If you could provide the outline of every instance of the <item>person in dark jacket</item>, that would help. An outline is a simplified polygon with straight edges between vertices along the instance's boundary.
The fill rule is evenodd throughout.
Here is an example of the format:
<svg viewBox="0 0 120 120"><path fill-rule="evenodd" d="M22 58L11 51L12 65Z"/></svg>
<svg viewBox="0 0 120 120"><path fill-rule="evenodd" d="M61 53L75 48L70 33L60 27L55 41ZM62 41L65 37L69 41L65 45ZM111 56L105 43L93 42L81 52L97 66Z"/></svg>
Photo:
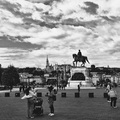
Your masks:
<svg viewBox="0 0 120 120"><path fill-rule="evenodd" d="M111 104L111 107L117 108L116 104L117 100L117 92L116 91L112 86L111 89L108 93L108 94L110 97L111 101L110 106Z"/></svg>
<svg viewBox="0 0 120 120"><path fill-rule="evenodd" d="M78 85L78 93L80 93L80 85Z"/></svg>
<svg viewBox="0 0 120 120"><path fill-rule="evenodd" d="M50 110L49 116L54 116L54 99L55 95L54 91L54 87L52 85L48 87L48 93L45 95L48 97L48 101Z"/></svg>

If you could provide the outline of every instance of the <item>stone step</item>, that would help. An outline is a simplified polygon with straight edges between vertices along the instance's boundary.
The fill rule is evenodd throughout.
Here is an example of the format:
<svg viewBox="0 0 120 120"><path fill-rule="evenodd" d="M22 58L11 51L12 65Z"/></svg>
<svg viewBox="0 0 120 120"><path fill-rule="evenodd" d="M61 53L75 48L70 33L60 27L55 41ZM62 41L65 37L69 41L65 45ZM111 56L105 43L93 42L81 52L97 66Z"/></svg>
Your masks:
<svg viewBox="0 0 120 120"><path fill-rule="evenodd" d="M80 89L96 89L96 87L91 87L81 86ZM64 89L79 89L76 87L72 87L74 86L70 87L68 86Z"/></svg>

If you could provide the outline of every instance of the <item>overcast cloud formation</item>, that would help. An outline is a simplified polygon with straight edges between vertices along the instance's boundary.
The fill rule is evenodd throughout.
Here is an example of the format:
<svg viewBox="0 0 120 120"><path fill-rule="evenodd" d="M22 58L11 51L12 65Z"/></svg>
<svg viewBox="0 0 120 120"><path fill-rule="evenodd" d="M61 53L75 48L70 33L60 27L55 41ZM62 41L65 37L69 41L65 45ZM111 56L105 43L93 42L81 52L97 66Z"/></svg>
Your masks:
<svg viewBox="0 0 120 120"><path fill-rule="evenodd" d="M73 53L77 53L80 48L83 55L88 57L90 64L86 64L86 66L90 66L93 64L97 66L101 66L120 67L120 0L0 0L0 62L4 68L8 66L8 65L12 64L17 67L38 67L45 68L47 54L49 59L50 64L72 64L73 60L72 55Z"/></svg>

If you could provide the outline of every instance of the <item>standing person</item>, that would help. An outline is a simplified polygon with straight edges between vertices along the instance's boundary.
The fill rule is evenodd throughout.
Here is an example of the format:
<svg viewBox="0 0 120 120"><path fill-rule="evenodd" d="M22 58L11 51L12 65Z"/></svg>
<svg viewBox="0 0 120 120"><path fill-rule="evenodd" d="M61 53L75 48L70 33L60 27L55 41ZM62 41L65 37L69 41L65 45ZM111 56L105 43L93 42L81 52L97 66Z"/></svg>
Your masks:
<svg viewBox="0 0 120 120"><path fill-rule="evenodd" d="M22 87L21 83L19 87L19 92L21 92L22 88Z"/></svg>
<svg viewBox="0 0 120 120"><path fill-rule="evenodd" d="M30 118L34 118L33 112L34 106L34 100L36 96L36 92L35 94L31 89L31 87L28 87L25 91L25 95L20 99L27 99L27 108L28 106L27 113L27 117Z"/></svg>
<svg viewBox="0 0 120 120"><path fill-rule="evenodd" d="M109 90L108 94L110 97L111 101L110 106L111 104L111 107L117 108L116 104L117 98L117 94L116 90L112 87L110 91Z"/></svg>
<svg viewBox="0 0 120 120"><path fill-rule="evenodd" d="M78 85L78 93L80 93L80 85Z"/></svg>
<svg viewBox="0 0 120 120"><path fill-rule="evenodd" d="M22 89L23 87L23 91L24 93L24 88L25 86L23 84Z"/></svg>
<svg viewBox="0 0 120 120"><path fill-rule="evenodd" d="M55 99L53 98L55 98L54 87L52 85L48 87L48 93L45 95L48 97L48 101L50 110L49 116L54 116L54 103Z"/></svg>
<svg viewBox="0 0 120 120"><path fill-rule="evenodd" d="M106 88L107 96L107 100L109 103L110 101L111 103L110 98L109 94L108 94L111 89L111 83L109 81Z"/></svg>

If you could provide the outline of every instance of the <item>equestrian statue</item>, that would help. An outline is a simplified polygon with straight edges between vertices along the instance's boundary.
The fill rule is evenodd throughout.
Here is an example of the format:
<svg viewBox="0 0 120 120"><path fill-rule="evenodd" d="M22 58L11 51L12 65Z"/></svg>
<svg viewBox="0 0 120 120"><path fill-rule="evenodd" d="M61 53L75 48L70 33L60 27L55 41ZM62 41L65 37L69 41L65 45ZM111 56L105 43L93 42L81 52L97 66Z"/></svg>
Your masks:
<svg viewBox="0 0 120 120"><path fill-rule="evenodd" d="M80 50L79 49L78 54L73 54L73 60L74 58L73 65L76 66L77 66L77 62L82 62L81 65L81 66L85 66L86 60L89 64L90 62L88 60L87 56L83 56ZM76 63L76 64L75 65L75 63Z"/></svg>

